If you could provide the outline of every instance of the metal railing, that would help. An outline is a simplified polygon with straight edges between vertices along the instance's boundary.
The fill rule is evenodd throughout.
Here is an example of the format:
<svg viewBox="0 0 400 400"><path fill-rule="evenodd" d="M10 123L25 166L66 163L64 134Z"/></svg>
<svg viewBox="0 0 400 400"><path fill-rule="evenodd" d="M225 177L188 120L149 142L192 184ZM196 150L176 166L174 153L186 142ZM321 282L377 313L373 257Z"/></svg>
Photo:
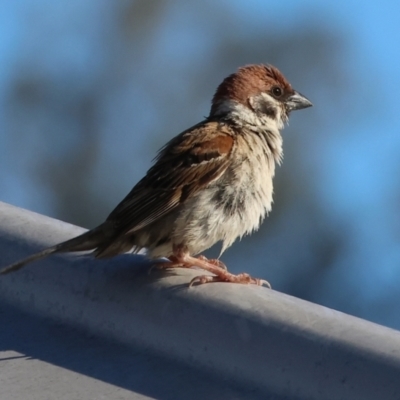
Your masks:
<svg viewBox="0 0 400 400"><path fill-rule="evenodd" d="M249 387L288 398L305 399L400 399L400 332L271 290L260 287L217 283L188 288L187 284L198 271L186 270L148 273L149 263L140 256L125 255L106 261L93 260L88 256L51 256L18 272L0 277L0 299L33 314L48 317L121 342L150 349L164 355ZM5 265L32 252L79 234L83 229L0 202L0 266Z"/></svg>

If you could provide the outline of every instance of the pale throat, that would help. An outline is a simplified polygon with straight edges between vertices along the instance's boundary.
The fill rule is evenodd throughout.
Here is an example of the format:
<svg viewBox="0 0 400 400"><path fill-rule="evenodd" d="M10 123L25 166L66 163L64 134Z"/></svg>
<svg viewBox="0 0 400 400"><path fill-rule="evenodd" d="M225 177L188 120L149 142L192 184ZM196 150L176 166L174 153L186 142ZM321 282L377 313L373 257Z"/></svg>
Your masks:
<svg viewBox="0 0 400 400"><path fill-rule="evenodd" d="M226 117L234 121L239 125L249 125L266 130L273 131L278 133L283 127L286 119L282 114L282 109L278 105L274 104L275 100L270 98L273 101L269 102L275 111L275 116L271 117L265 114L257 113L248 107L236 101L228 99L224 99L216 104L216 109L212 116Z"/></svg>
<svg viewBox="0 0 400 400"><path fill-rule="evenodd" d="M256 113L248 107L236 101L228 100L224 100L216 104L216 110L211 116L223 117L232 121L240 127L249 129L251 131L256 131L262 135L268 144L268 148L267 153L271 152L275 161L280 164L283 156L282 145L282 138L280 131L283 127L286 120L286 114L282 112L281 106L277 106L275 110L275 116L271 117L265 114Z"/></svg>

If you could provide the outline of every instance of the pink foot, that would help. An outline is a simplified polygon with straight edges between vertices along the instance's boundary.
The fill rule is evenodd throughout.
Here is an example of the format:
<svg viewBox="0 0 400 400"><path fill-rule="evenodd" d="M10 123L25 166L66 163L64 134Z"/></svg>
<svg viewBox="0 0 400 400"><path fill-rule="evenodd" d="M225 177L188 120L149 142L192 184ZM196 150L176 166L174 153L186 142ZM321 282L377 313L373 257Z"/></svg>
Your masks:
<svg viewBox="0 0 400 400"><path fill-rule="evenodd" d="M196 267L212 273L214 275L201 275L194 278L189 282L189 288L195 284L202 284L214 282L226 282L242 284L252 284L260 286L265 286L271 289L271 285L265 280L251 277L248 273L243 273L235 275L228 272L226 265L217 259L208 259L204 256L192 257L186 252L178 248L174 248L174 256L169 257L169 261L155 264L150 270L150 271L155 268L159 269L178 268L189 268Z"/></svg>
<svg viewBox="0 0 400 400"><path fill-rule="evenodd" d="M207 283L216 282L226 282L242 284L252 284L260 286L265 286L271 289L271 285L268 281L251 277L248 273L243 273L236 275L227 272L224 274L220 274L216 276L204 275L193 278L189 284L189 288L195 284L199 284L198 285Z"/></svg>

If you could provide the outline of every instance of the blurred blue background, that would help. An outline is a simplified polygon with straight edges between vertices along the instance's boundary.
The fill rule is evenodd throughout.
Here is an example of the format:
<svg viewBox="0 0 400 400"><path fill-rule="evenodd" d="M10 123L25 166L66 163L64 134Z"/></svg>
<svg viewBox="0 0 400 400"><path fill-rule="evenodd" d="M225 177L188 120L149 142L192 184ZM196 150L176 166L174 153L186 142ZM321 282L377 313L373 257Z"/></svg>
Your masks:
<svg viewBox="0 0 400 400"><path fill-rule="evenodd" d="M400 85L400 3L395 1L224 1L72 0L5 0L0 3L0 200L90 228L101 222L146 171L157 151L166 141L208 114L211 98L219 82L239 66L251 63L272 63L281 69L295 88L315 103L313 108L293 114L284 134L285 160L277 172L274 209L259 232L236 243L222 258L234 272L246 271L270 281L275 289L395 328L400 328L400 100L397 92Z"/></svg>

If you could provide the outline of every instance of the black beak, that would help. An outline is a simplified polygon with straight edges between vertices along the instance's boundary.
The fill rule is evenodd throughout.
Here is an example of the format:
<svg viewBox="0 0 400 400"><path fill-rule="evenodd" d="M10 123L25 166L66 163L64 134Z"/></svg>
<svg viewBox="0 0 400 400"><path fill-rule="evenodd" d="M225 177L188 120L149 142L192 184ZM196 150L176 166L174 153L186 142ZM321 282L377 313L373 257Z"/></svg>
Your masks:
<svg viewBox="0 0 400 400"><path fill-rule="evenodd" d="M294 94L287 98L286 102L286 106L288 110L289 111L298 110L312 106L312 103L305 97L299 93L295 91Z"/></svg>

